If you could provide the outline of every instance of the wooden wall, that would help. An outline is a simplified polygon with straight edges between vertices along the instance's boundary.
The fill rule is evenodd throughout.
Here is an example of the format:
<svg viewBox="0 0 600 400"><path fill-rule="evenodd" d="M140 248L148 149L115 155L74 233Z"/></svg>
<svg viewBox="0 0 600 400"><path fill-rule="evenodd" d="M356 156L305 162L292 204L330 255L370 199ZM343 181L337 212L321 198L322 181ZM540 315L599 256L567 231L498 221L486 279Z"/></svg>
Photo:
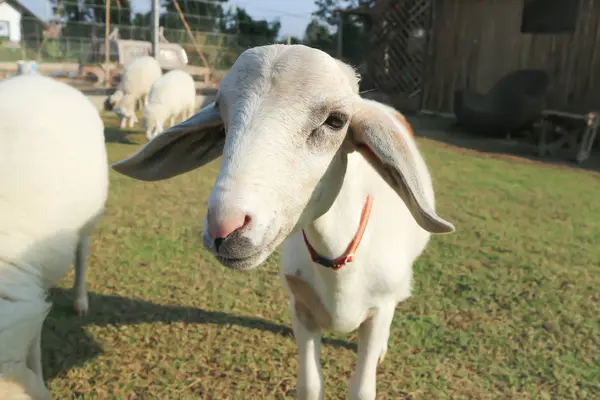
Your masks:
<svg viewBox="0 0 600 400"><path fill-rule="evenodd" d="M497 80L510 71L523 68L534 68L546 70L551 77L551 87L547 102L547 108L581 110L600 109L600 0L572 0L580 2L579 17L576 32L572 34L520 34L523 0L435 0L435 12L429 46L430 53L428 58L423 97L423 109L439 111L452 111L453 95L455 90L467 87L486 92Z"/></svg>

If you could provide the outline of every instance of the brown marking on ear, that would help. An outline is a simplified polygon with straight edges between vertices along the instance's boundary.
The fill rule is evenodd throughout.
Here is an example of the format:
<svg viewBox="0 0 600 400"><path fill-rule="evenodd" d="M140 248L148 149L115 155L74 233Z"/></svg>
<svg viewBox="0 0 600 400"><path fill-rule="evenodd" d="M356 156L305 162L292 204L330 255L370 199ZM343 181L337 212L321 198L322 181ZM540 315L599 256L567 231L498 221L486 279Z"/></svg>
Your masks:
<svg viewBox="0 0 600 400"><path fill-rule="evenodd" d="M391 112L379 109L371 105L365 103L356 111L351 120L349 132L351 141L366 159L396 192L402 199L416 222L425 230L431 233L449 233L455 230L454 226L437 215L434 204L429 204L426 193L427 189L419 174L419 167L424 164L418 151L409 137L414 134L408 123L399 112L397 117ZM390 116L402 124L401 129ZM401 133L402 128L407 128L407 135Z"/></svg>
<svg viewBox="0 0 600 400"><path fill-rule="evenodd" d="M309 331L314 331L331 328L332 320L330 316L315 290L305 281L296 276L285 275L288 286L294 297L294 307L299 320Z"/></svg>
<svg viewBox="0 0 600 400"><path fill-rule="evenodd" d="M393 117L400 122L400 124L404 127L406 131L410 136L414 138L414 133L411 126L406 119L402 114L398 112L393 112Z"/></svg>

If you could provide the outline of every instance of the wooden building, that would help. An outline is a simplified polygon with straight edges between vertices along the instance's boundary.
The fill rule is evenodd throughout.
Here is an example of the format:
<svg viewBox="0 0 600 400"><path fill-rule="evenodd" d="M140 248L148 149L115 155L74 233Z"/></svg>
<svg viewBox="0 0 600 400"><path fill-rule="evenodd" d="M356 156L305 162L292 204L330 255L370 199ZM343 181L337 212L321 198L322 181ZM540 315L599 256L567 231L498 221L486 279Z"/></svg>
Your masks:
<svg viewBox="0 0 600 400"><path fill-rule="evenodd" d="M545 70L550 75L551 87L546 102L547 108L586 111L600 108L600 1L594 0L377 0L371 7L352 10L351 13L368 14L372 21L371 50L365 57L366 69L377 87L388 95L396 106L409 110L424 109L443 112L452 112L454 91L467 87L485 92L500 78L511 71L528 68Z"/></svg>

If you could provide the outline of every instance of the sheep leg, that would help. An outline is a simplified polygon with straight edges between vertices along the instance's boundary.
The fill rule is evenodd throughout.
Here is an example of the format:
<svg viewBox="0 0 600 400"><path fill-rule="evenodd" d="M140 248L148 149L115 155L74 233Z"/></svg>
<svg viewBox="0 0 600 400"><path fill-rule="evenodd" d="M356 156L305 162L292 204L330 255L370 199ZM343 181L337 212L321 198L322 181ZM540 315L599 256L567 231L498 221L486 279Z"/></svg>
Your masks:
<svg viewBox="0 0 600 400"><path fill-rule="evenodd" d="M321 336L319 331L312 331L306 328L299 319L296 313L295 307L292 305L291 309L292 323L292 327L295 339L299 359L298 362L298 373L296 389L298 400L323 400L323 378L320 366L320 354Z"/></svg>
<svg viewBox="0 0 600 400"><path fill-rule="evenodd" d="M87 263L86 264L89 247L89 235L85 234L81 234L76 250L75 259L75 278L73 287L75 294L74 309L79 316L87 315L89 309L88 300L88 296L85 278Z"/></svg>
<svg viewBox="0 0 600 400"><path fill-rule="evenodd" d="M123 117L125 116L121 117L120 118L119 125L120 129L124 129L126 125L127 120L126 122L127 117Z"/></svg>
<svg viewBox="0 0 600 400"><path fill-rule="evenodd" d="M356 368L351 380L349 400L374 400L376 397L376 372L378 364L383 360L387 351L388 342L391 324L393 319L395 309L395 305L391 305L387 307L378 309L375 315L363 322L359 328L358 357Z"/></svg>
<svg viewBox="0 0 600 400"><path fill-rule="evenodd" d="M134 124L138 122L135 112L129 117L128 118L128 126L129 128L133 128Z"/></svg>

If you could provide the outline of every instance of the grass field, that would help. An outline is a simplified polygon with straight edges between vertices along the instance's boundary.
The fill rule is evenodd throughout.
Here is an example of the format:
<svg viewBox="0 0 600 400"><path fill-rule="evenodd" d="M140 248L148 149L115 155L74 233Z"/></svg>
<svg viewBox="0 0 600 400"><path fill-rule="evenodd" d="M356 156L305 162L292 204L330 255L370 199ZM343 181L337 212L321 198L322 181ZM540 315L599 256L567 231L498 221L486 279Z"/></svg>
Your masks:
<svg viewBox="0 0 600 400"><path fill-rule="evenodd" d="M459 151L422 138L419 142L436 184L438 209L459 229L454 235L433 238L429 248L415 266L414 296L398 307L392 330L387 358L378 371L378 399L600 399L600 176L596 174L539 164L492 158L470 151ZM90 294L90 315L82 318L72 315L71 272L52 293L53 309L45 325L43 340L44 373L55 398L142 399L294 399L296 360L286 298L277 277L277 255L254 271L234 273L218 265L201 246L200 233L206 200L219 163L169 181L143 184L111 172L111 188L106 214L93 237L87 277ZM355 363L356 335L327 335L321 351L327 399L346 399L348 382ZM139 131L119 132L112 117L106 117L108 150L111 163L132 153L145 139Z"/></svg>

